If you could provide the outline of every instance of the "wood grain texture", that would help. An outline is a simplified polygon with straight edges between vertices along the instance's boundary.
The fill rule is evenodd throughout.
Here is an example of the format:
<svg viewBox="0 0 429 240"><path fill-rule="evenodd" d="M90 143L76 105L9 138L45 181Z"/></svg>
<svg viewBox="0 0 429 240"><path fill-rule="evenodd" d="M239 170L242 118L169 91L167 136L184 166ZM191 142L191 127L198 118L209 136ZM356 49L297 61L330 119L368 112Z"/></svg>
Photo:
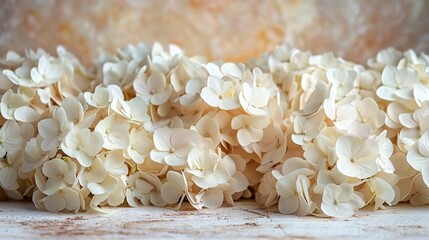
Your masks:
<svg viewBox="0 0 429 240"><path fill-rule="evenodd" d="M356 238L365 239L429 239L429 207L411 207L407 204L403 204L378 211L365 210L361 211L354 217L347 219L324 219L312 217L299 217L279 214L274 212L259 209L255 203L247 201L240 201L233 207L224 207L220 209L197 211L188 206L184 206L181 211L153 207L133 208L114 208L109 214L90 214L86 213L72 214L54 214L36 210L31 203L13 202L0 202L0 239L51 239L55 238L68 239L112 239L172 238L262 238L303 239L352 239Z"/></svg>

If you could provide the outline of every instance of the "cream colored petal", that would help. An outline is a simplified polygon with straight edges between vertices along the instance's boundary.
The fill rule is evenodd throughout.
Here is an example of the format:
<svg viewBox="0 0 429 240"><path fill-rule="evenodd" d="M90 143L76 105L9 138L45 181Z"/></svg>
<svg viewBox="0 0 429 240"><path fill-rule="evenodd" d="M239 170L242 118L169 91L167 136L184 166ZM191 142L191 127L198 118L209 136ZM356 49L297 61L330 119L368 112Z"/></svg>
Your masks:
<svg viewBox="0 0 429 240"><path fill-rule="evenodd" d="M422 169L421 173L422 173L423 182L425 183L428 188L429 188L429 164L426 164Z"/></svg>
<svg viewBox="0 0 429 240"><path fill-rule="evenodd" d="M167 128L160 128L156 130L155 130L153 138L154 144L157 150L162 151L170 151L171 145L171 137L173 134L175 130Z"/></svg>
<svg viewBox="0 0 429 240"><path fill-rule="evenodd" d="M66 206L67 205L66 201L60 192L59 191L54 194L46 197L44 200L44 205L47 211L48 210L50 212L59 212L63 210Z"/></svg>
<svg viewBox="0 0 429 240"><path fill-rule="evenodd" d="M16 171L11 167L7 167L0 169L0 185L3 189L10 190L14 190L19 188L19 185L17 181L18 176Z"/></svg>
<svg viewBox="0 0 429 240"><path fill-rule="evenodd" d="M236 109L240 107L240 105L237 100L236 98L230 97L225 97L227 98L220 99L218 105L219 103L219 108L223 110L231 110Z"/></svg>
<svg viewBox="0 0 429 240"><path fill-rule="evenodd" d="M98 195L111 193L111 192L115 187L117 183L118 185L118 180L114 177L110 175L107 175L105 179L101 183L97 183L91 182L87 184L88 189L95 195Z"/></svg>
<svg viewBox="0 0 429 240"><path fill-rule="evenodd" d="M169 204L173 204L178 202L184 193L183 189L176 183L171 181L168 181L164 183L161 188L161 195L164 201L165 201Z"/></svg>
<svg viewBox="0 0 429 240"><path fill-rule="evenodd" d="M165 206L167 204L163 199L160 192L152 192L150 195L150 201L154 206L161 207Z"/></svg>
<svg viewBox="0 0 429 240"><path fill-rule="evenodd" d="M128 188L126 191L126 199L128 204L132 207L136 207L136 208L141 206L141 203L134 197L133 192L132 190Z"/></svg>
<svg viewBox="0 0 429 240"><path fill-rule="evenodd" d="M64 188L66 189L62 189L62 194L66 202L66 206L64 208L70 211L74 211L76 213L80 208L80 200L79 193L75 190L68 188Z"/></svg>
<svg viewBox="0 0 429 240"><path fill-rule="evenodd" d="M152 95L151 99L151 103L155 105L160 105L164 103L170 98L171 94L171 87L169 84L166 88L160 91L153 95Z"/></svg>
<svg viewBox="0 0 429 240"><path fill-rule="evenodd" d="M30 123L34 122L38 120L40 116L36 110L28 106L23 106L18 108L17 108L14 113L14 117L17 121Z"/></svg>
<svg viewBox="0 0 429 240"><path fill-rule="evenodd" d="M206 207L210 209L213 209L221 207L223 202L223 193L221 190L214 188L216 189L213 189L205 190L201 198L201 200Z"/></svg>
<svg viewBox="0 0 429 240"><path fill-rule="evenodd" d="M279 207L279 212L283 214L292 214L296 212L298 210L299 206L299 202L298 198L294 195L293 195L289 197L280 197L279 202L278 209Z"/></svg>
<svg viewBox="0 0 429 240"><path fill-rule="evenodd" d="M419 151L418 146L418 144L415 144L410 147L408 152L407 155L407 160L410 165L415 169L419 171L425 166L429 164L429 157L427 156L422 155Z"/></svg>
<svg viewBox="0 0 429 240"><path fill-rule="evenodd" d="M120 205L124 202L125 198L125 195L123 187L122 188L121 184L117 184L115 188L109 196L107 200L108 204L111 206L115 207Z"/></svg>
<svg viewBox="0 0 429 240"><path fill-rule="evenodd" d="M86 174L86 180L89 182L93 182L98 183L102 182L105 178L107 173L103 164L100 158L98 157L96 157L90 169Z"/></svg>

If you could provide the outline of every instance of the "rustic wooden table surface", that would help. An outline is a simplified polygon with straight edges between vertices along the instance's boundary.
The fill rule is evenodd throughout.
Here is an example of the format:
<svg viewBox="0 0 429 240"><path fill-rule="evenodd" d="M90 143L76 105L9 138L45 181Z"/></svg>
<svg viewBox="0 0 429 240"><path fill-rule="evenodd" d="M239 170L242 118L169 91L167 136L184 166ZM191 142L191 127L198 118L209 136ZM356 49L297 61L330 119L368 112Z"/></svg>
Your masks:
<svg viewBox="0 0 429 240"><path fill-rule="evenodd" d="M275 238L298 239L398 239L429 239L429 207L410 207L407 203L374 212L370 210L362 210L354 217L347 219L324 219L312 217L299 217L280 214L259 209L255 203L247 201L240 201L233 207L225 207L215 210L196 211L185 205L181 211L152 207L136 208L113 208L109 214L90 214L86 213L70 214L55 214L36 210L32 203L12 202L0 202L0 239L49 239L53 238L70 239L131 239L154 238L230 238Z"/></svg>

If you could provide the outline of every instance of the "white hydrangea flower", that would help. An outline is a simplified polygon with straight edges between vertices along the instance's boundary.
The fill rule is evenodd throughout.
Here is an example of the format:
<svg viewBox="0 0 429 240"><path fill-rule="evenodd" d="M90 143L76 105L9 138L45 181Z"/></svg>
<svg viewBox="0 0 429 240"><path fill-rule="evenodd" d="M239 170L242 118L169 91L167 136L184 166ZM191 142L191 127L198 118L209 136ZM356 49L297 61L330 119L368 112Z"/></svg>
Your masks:
<svg viewBox="0 0 429 240"><path fill-rule="evenodd" d="M29 172L34 170L40 166L49 159L53 158L58 150L56 148L51 150L46 151L42 150L42 139L39 137L35 138L32 138L32 139L26 143L24 152L22 157L23 161L21 168L21 171L25 173Z"/></svg>
<svg viewBox="0 0 429 240"><path fill-rule="evenodd" d="M202 100L196 102L190 106L184 107L186 106L180 106L181 112L182 113L179 113L181 117L177 118L182 122L183 127L194 129L193 128L192 126L196 124L203 115L207 109L206 106Z"/></svg>
<svg viewBox="0 0 429 240"><path fill-rule="evenodd" d="M31 77L35 84L40 87L41 86L49 85L58 82L64 75L65 70L63 68L60 61L59 60L54 58L47 55L42 55L44 56L41 56L38 62L38 66L31 69ZM44 85L39 85L42 84Z"/></svg>
<svg viewBox="0 0 429 240"><path fill-rule="evenodd" d="M214 188L206 189L201 190L195 197L197 203L201 203L204 206L210 209L215 209L221 207L224 201L224 191L230 186L227 184L221 184Z"/></svg>
<svg viewBox="0 0 429 240"><path fill-rule="evenodd" d="M22 149L24 143L22 138L21 135L21 130L19 126L15 121L11 120L7 120L1 127L0 132L0 158L2 158L6 156L7 155L11 157L15 156L15 155L19 154Z"/></svg>
<svg viewBox="0 0 429 240"><path fill-rule="evenodd" d="M370 58L367 63L371 67L380 70L389 65L391 65L396 66L400 60L403 55L402 52L399 51L393 48L388 48L378 52L375 58Z"/></svg>
<svg viewBox="0 0 429 240"><path fill-rule="evenodd" d="M37 110L31 107L27 97L23 94L18 93L14 93L12 89L9 89L2 97L0 103L0 107L1 113L4 118L8 120L15 120L21 122L33 123L39 119L40 115Z"/></svg>
<svg viewBox="0 0 429 240"><path fill-rule="evenodd" d="M103 204L109 205L114 207L119 206L125 202L126 198L126 177L124 176L120 176L122 177L118 178L118 184L116 184L113 190L103 202Z"/></svg>
<svg viewBox="0 0 429 240"><path fill-rule="evenodd" d="M201 118L200 119L197 123L195 127L195 128L198 132L204 139L208 139L210 142L210 148L214 148L218 146L220 142L221 138L218 124L217 124L216 120L206 115Z"/></svg>
<svg viewBox="0 0 429 240"><path fill-rule="evenodd" d="M125 183L124 179L118 178L109 174L107 174L105 178L99 183L93 182L88 183L88 189L94 195L91 200L90 207L96 211L100 211L103 212L103 209L99 208L99 205L108 203L107 204L111 206L117 206L124 202L125 196L123 189L125 189Z"/></svg>
<svg viewBox="0 0 429 240"><path fill-rule="evenodd" d="M179 209L182 203L186 196L186 192L188 191L188 186L192 184L192 182L188 182L188 184L185 183L186 179L187 178L183 176L183 172L182 174L174 171L168 171L167 174L167 180L162 184L161 189L161 195L164 201L165 201L169 204L177 204L176 209Z"/></svg>
<svg viewBox="0 0 429 240"><path fill-rule="evenodd" d="M299 115L295 117L294 122L294 134L291 135L292 141L299 145L303 145L309 142L314 139L313 138L317 136L322 129L326 127L326 123L324 121L324 114L317 114L307 119L303 118L305 117L299 116Z"/></svg>
<svg viewBox="0 0 429 240"><path fill-rule="evenodd" d="M295 157L296 158L290 158L285 161L282 166L282 171L274 170L272 173L277 180L276 185L276 190L279 196L279 211L284 214L306 215L310 213L314 210L314 205L310 197L309 189L310 187L310 178L314 175L314 171L310 169L310 166L304 159Z"/></svg>
<svg viewBox="0 0 429 240"><path fill-rule="evenodd" d="M381 78L383 85L377 89L377 96L385 100L392 101L403 99L406 100L410 100L414 99L413 90L415 84L419 81L417 72L410 68L396 69L398 68L388 65L383 71Z"/></svg>
<svg viewBox="0 0 429 240"><path fill-rule="evenodd" d="M310 162L320 165L328 164L328 166L333 166L337 160L337 156L335 152L335 147L336 139L331 139L330 137L323 134L319 134L314 140L312 144L307 144L303 156Z"/></svg>
<svg viewBox="0 0 429 240"><path fill-rule="evenodd" d="M239 64L228 62L230 63L224 63L219 66L219 65L213 63L209 63L205 66L209 74L217 77L220 78L226 77L229 78L241 79L244 71L245 65L241 63Z"/></svg>
<svg viewBox="0 0 429 240"><path fill-rule="evenodd" d="M139 62L145 58L149 55L151 51L151 47L147 44L143 42L140 42L135 45L131 44L128 44L118 49L118 52L121 57L130 60L134 60Z"/></svg>
<svg viewBox="0 0 429 240"><path fill-rule="evenodd" d="M0 159L0 188L6 190L17 190L19 187L18 179L19 181L18 172L16 166L17 162L16 159L14 159L10 157L7 157L5 158Z"/></svg>
<svg viewBox="0 0 429 240"><path fill-rule="evenodd" d="M67 115L63 107L53 109L52 118L42 119L38 124L38 131L41 138L42 139L41 144L41 150L46 151L50 151L55 149L61 144L65 137L71 130L74 124L67 119Z"/></svg>
<svg viewBox="0 0 429 240"><path fill-rule="evenodd" d="M195 184L203 189L215 188L221 184L226 184L231 176L227 169L225 167L220 160L219 156L213 151L207 151L207 149L193 148L189 153L187 160L188 166L189 167L185 170L192 175L191 179Z"/></svg>
<svg viewBox="0 0 429 240"><path fill-rule="evenodd" d="M231 110L239 108L236 90L236 84L232 81L226 81L216 76L210 75L207 81L207 86L202 89L201 94L201 98L209 105L213 107L218 107L223 110Z"/></svg>
<svg viewBox="0 0 429 240"><path fill-rule="evenodd" d="M51 195L45 197L39 200L46 210L50 212L55 212L53 213L64 211L77 213L84 205L81 200L82 198L81 194L78 190L71 188L66 188L59 189L59 190Z"/></svg>
<svg viewBox="0 0 429 240"><path fill-rule="evenodd" d="M185 90L185 94L180 97L180 104L185 106L189 106L199 101L201 101L201 94L202 90L206 85L206 81L202 78L191 78L186 84Z"/></svg>
<svg viewBox="0 0 429 240"><path fill-rule="evenodd" d="M280 213L287 214L295 214L299 216L303 216L308 214L312 212L313 203L310 197L309 191L310 185L310 180L306 176L302 175L296 176L290 175L280 179L279 180L276 185L276 189L280 197L279 200L279 206L278 206Z"/></svg>
<svg viewBox="0 0 429 240"><path fill-rule="evenodd" d="M337 139L335 148L338 159L337 164L338 170L346 176L355 177L362 179L370 177L376 174L378 170L378 167L376 161L379 151L377 142L375 140L356 137L357 136L344 135Z"/></svg>
<svg viewBox="0 0 429 240"><path fill-rule="evenodd" d="M373 130L375 130L379 128L383 125L384 125L385 119L385 113L381 110L379 108L376 102L373 98L366 98L362 100L357 104L356 109L358 114L358 118L360 122L369 124Z"/></svg>
<svg viewBox="0 0 429 240"><path fill-rule="evenodd" d="M68 187L73 187L77 183L76 172L76 164L70 159L66 157L64 158L57 157L44 163L42 169L38 168L35 175L36 185L40 191L47 195L51 195L63 188Z"/></svg>
<svg viewBox="0 0 429 240"><path fill-rule="evenodd" d="M195 79L201 79L207 77L207 73L205 69L200 65L188 57L182 56L179 61L176 67L172 71L170 78L171 84L175 92L181 94L185 92L185 87L188 86L188 81Z"/></svg>
<svg viewBox="0 0 429 240"><path fill-rule="evenodd" d="M223 162L227 168L228 172L229 170L230 175L232 175L228 182L228 187L224 192L224 200L228 203L232 205L234 204L234 200L236 200L244 195L248 192L249 182L247 178L242 172L237 170L234 162L233 158L227 155L223 158Z"/></svg>
<svg viewBox="0 0 429 240"><path fill-rule="evenodd" d="M376 71L368 70L365 69L359 72L358 71L358 75L357 79L359 90L358 94L362 96L363 97L367 97L376 98L376 96L375 91L380 84L380 77Z"/></svg>
<svg viewBox="0 0 429 240"><path fill-rule="evenodd" d="M260 204L266 207L270 207L274 205L277 201L278 197L279 197L276 189L276 184L277 180L272 174L272 172L268 172L263 175L263 176L260 181L260 183L258 187L258 191L256 193L255 200Z"/></svg>
<svg viewBox="0 0 429 240"><path fill-rule="evenodd" d="M356 71L347 69L340 67L341 68L336 68L328 69L326 73L328 81L334 85L336 89L336 94L335 99L337 100L341 99L347 95L354 87L355 81L357 77L357 75Z"/></svg>
<svg viewBox="0 0 429 240"><path fill-rule="evenodd" d="M150 153L150 158L155 161L161 163L165 163L171 166L181 166L185 164L189 153L195 145L196 146L201 142L201 138L199 134L192 130L176 128L159 128L154 133L153 140L155 148Z"/></svg>
<svg viewBox="0 0 429 240"><path fill-rule="evenodd" d="M269 93L270 91L270 95L276 95L278 91L277 87L274 81L273 82L273 78L272 74L264 72L261 68L257 67L255 67L256 68L253 68L251 74L249 70L245 72L245 77L249 77L250 79L249 83L253 83L251 84L256 87L260 87L266 89Z"/></svg>
<svg viewBox="0 0 429 240"><path fill-rule="evenodd" d="M239 100L241 105L246 112L251 115L256 115L267 116L269 113L267 108L268 102L270 98L270 92L266 89L262 87L252 87L247 83L243 83L241 91L239 95Z"/></svg>
<svg viewBox="0 0 429 240"><path fill-rule="evenodd" d="M128 101L125 101L119 98L115 98L112 103L111 105L111 109L116 113L121 116L133 122L139 123L141 124L146 122L150 120L151 118L147 113L147 104L143 99L139 97L136 97Z"/></svg>
<svg viewBox="0 0 429 240"><path fill-rule="evenodd" d="M165 206L168 202L164 201L161 195L161 190L162 184L158 177L152 174L139 171L133 174L128 177L128 186L129 186L127 190L126 197L128 204L133 207L139 207L139 202L146 206L152 204L156 206Z"/></svg>
<svg viewBox="0 0 429 240"><path fill-rule="evenodd" d="M150 103L154 105L160 105L166 102L170 97L172 90L172 86L167 84L164 74L157 72L153 72L148 76L144 73L145 69L142 69L133 83L134 89L136 92L137 96L141 97L145 102Z"/></svg>
<svg viewBox="0 0 429 240"><path fill-rule="evenodd" d="M344 99L340 102L336 103L335 102L331 95L330 98L325 100L323 104L325 114L329 119L333 121L334 125L338 128L344 130L348 129L348 128L352 122L359 118L359 113L356 107L349 102ZM331 94L336 94L335 91L331 91Z"/></svg>
<svg viewBox="0 0 429 240"><path fill-rule="evenodd" d="M416 170L420 172L424 183L429 187L429 133L427 130L423 135L419 140L419 141L411 146L410 146L409 150L407 154L407 160L410 165Z"/></svg>
<svg viewBox="0 0 429 240"><path fill-rule="evenodd" d="M340 65L340 61L336 58L332 52L328 52L330 53L324 53L319 55L311 56L309 59L309 61L310 65L314 65L323 69L325 69L337 67Z"/></svg>
<svg viewBox="0 0 429 240"><path fill-rule="evenodd" d="M131 71L130 67L132 67L127 60L119 60L121 61L113 62L107 62L103 64L102 69L103 77L103 81L104 85L121 85L121 84L124 79Z"/></svg>
<svg viewBox="0 0 429 240"><path fill-rule="evenodd" d="M156 112L156 116L154 111L151 116L155 118L157 117L166 118L171 118L183 115L184 118L185 116L183 109L184 110L178 101L175 101L176 97L173 97L169 99L169 100L162 104L157 107ZM197 116L196 119L198 119L199 115L195 114Z"/></svg>
<svg viewBox="0 0 429 240"><path fill-rule="evenodd" d="M163 47L159 42L155 42L152 47L152 50L150 56L151 63L149 64L151 68L152 68L165 74L174 66L178 63L179 59L183 56L183 51L177 46L173 44L169 44L169 52L165 51Z"/></svg>
<svg viewBox="0 0 429 240"><path fill-rule="evenodd" d="M83 187L87 187L88 183L100 183L105 179L108 174L108 173L104 164L103 161L102 157L100 157L100 153L94 160L90 168L81 168L79 174L78 173L79 182Z"/></svg>
<svg viewBox="0 0 429 240"><path fill-rule="evenodd" d="M90 208L98 212L105 212L107 211L99 207L106 205L113 206L117 206L123 203L125 199L126 180L125 176L128 172L128 168L124 164L125 160L120 149L115 151L109 151L106 156L102 153L97 156L91 168L84 170L79 179L82 185L86 186L88 191L94 195L89 204Z"/></svg>
<svg viewBox="0 0 429 240"><path fill-rule="evenodd" d="M292 45L288 43L284 43L283 45L277 46L276 47L272 53L268 56L267 63L271 72L274 72L274 70L280 68L286 63L290 60L290 57L294 49Z"/></svg>
<svg viewBox="0 0 429 240"><path fill-rule="evenodd" d="M65 75L65 71L64 67L61 62L61 60L50 56L46 54L44 54L38 59L37 66L34 66L34 63L30 60L25 60L22 65L14 71L8 70L4 70L3 73L15 84L19 86L30 87L43 87L54 84L62 79Z"/></svg>
<svg viewBox="0 0 429 240"><path fill-rule="evenodd" d="M402 138L406 138L416 140L421 136L422 136L425 131L429 131L429 102L425 102L420 109L419 108L413 112L397 112L397 119L400 124L404 127L399 134L398 137Z"/></svg>
<svg viewBox="0 0 429 240"><path fill-rule="evenodd" d="M264 137L267 136L271 136L273 140L269 145L271 145L271 147L266 152L265 148L263 151L265 152L261 160L261 166L270 162L274 164L281 162L286 152L287 146L287 139L285 136L286 134L282 131L281 127L278 123L274 123L272 128L271 128L274 133L272 132L268 134L264 133ZM259 145L261 146L261 142Z"/></svg>
<svg viewBox="0 0 429 240"><path fill-rule="evenodd" d="M0 57L0 64L11 67L16 67L22 64L25 59L25 58L16 52L11 50L10 50L6 52L6 54L2 57Z"/></svg>
<svg viewBox="0 0 429 240"><path fill-rule="evenodd" d="M130 124L125 120L116 118L115 115L110 115L99 121L95 128L95 131L101 134L104 140L103 147L109 150L120 149L126 149L129 145L130 138L129 134Z"/></svg>
<svg viewBox="0 0 429 240"><path fill-rule="evenodd" d="M103 140L103 135L96 131L92 132L88 129L74 128L65 138L61 145L61 148L68 156L76 158L81 165L85 167L89 167L92 165L94 157L100 152L104 143Z"/></svg>
<svg viewBox="0 0 429 240"><path fill-rule="evenodd" d="M340 185L344 183L353 184L351 185L356 186L362 184L363 182L362 180L355 178L349 177L341 173L335 165L331 170L320 170L318 173L316 181L318 185L314 186L313 192L317 194L323 194L324 188L327 184L331 184Z"/></svg>
<svg viewBox="0 0 429 240"><path fill-rule="evenodd" d="M270 118L262 116L258 116L238 115L232 119L231 124L232 129L237 130L237 139L241 146L247 146L251 143L260 141L263 136L263 129L267 127L270 123Z"/></svg>
<svg viewBox="0 0 429 240"><path fill-rule="evenodd" d="M107 154L100 154L96 157L99 158L102 162L104 167L107 172L116 177L124 176L128 174L128 169L126 165L125 164L125 158L123 155L123 151L121 150L111 150L113 151L108 151Z"/></svg>
<svg viewBox="0 0 429 240"><path fill-rule="evenodd" d="M379 170L388 173L394 173L395 169L395 168L393 164L390 159L393 153L394 149L393 145L390 139L386 137L387 131L385 130L377 136L375 140L378 142L378 147L379 151L378 156L376 160Z"/></svg>
<svg viewBox="0 0 429 240"><path fill-rule="evenodd" d="M80 102L76 99L72 97L67 97L62 101L61 106L64 110L66 113L68 121L73 123L75 127L76 126L82 128L87 128L91 127L92 124L96 117L97 109L94 109L94 111L89 110L85 110L81 102Z"/></svg>
<svg viewBox="0 0 429 240"><path fill-rule="evenodd" d="M221 143L224 147L228 144L232 145L236 145L236 141L234 138L234 130L231 129L231 124L232 116L228 113L225 111L220 111L215 114L214 118L216 121L219 128L220 134L220 139Z"/></svg>
<svg viewBox="0 0 429 240"><path fill-rule="evenodd" d="M360 197L354 192L352 184L344 183L340 185L330 184L325 186L322 198L321 210L327 215L329 216L341 218L346 217L351 217L356 213L358 209L362 208L365 204L361 197Z"/></svg>
<svg viewBox="0 0 429 240"><path fill-rule="evenodd" d="M27 51L24 56L11 52L0 58L0 67L4 69L0 75L0 199L23 199L31 194L36 208L56 212L66 212L83 210L106 212L104 206L119 206L126 200L129 206L150 205L179 207L185 198L196 209L221 207L224 202L232 205L236 199L255 197L256 201L266 207L277 205L280 212L285 214L348 217L365 205L373 204L375 209L409 200L412 205L428 205L429 187L429 96L429 55L410 50L403 53L393 49L384 50L368 62L369 68L336 57L331 53L312 55L286 44L260 58L246 63L209 63L202 57L186 57L180 48L172 46L166 51L159 42L152 45L140 44L119 49L117 54L103 53L92 70L83 66L76 57L62 47L57 48L58 58L50 57L45 50Z"/></svg>
<svg viewBox="0 0 429 240"><path fill-rule="evenodd" d="M94 93L88 92L84 92L84 97L86 101L89 105L94 107L97 108L104 108L108 107L115 97L122 99L124 98L122 91L117 85L109 85L105 87L104 87L100 85L95 88Z"/></svg>
<svg viewBox="0 0 429 240"><path fill-rule="evenodd" d="M132 159L135 163L140 164L144 163L145 159L150 155L150 151L153 149L154 145L152 139L150 139L146 131L142 129L143 130L138 130L134 128L133 128L130 133L130 143L128 147L125 152L127 156L128 157Z"/></svg>
<svg viewBox="0 0 429 240"><path fill-rule="evenodd" d="M369 202L374 201L374 210L376 210L380 208L384 209L384 208L383 204L386 203L391 206L395 198L395 191L394 189L387 181L380 177L373 177L367 181L365 186L359 192L363 192L366 201Z"/></svg>
<svg viewBox="0 0 429 240"><path fill-rule="evenodd" d="M421 107L425 102L429 101L429 86L419 83L418 83L414 85L413 89L413 93L414 99L418 106ZM428 73L429 71L429 66L428 68Z"/></svg>
<svg viewBox="0 0 429 240"><path fill-rule="evenodd" d="M319 80L315 83L313 91L307 91L306 94L301 96L300 101L301 99L300 106L300 110L296 112L297 114L305 117L314 115L316 113L320 110L323 105L324 101L328 98L329 94L328 85L324 82L320 80Z"/></svg>
<svg viewBox="0 0 429 240"><path fill-rule="evenodd" d="M31 79L31 70L34 66L34 62L33 61L24 59L21 65L19 66L13 71L9 69L2 70L2 74L7 77L13 85L23 86L30 87L36 86L35 82Z"/></svg>
<svg viewBox="0 0 429 240"><path fill-rule="evenodd" d="M315 172L311 169L310 164L305 160L299 157L294 157L286 159L282 166L281 171L277 170L273 170L273 176L277 179L279 180L287 176L295 176L301 175L310 177L310 176L314 175Z"/></svg>

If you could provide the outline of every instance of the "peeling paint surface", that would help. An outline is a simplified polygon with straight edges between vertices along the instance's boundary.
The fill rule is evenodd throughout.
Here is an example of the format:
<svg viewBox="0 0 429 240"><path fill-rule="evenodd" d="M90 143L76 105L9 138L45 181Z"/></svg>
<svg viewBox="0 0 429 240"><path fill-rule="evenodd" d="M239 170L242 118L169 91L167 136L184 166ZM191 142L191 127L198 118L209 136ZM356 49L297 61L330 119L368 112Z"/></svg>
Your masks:
<svg viewBox="0 0 429 240"><path fill-rule="evenodd" d="M68 239L112 239L173 238L223 238L313 239L347 239L351 238L386 239L429 239L429 207L412 207L407 204L402 204L375 212L369 209L359 211L357 215L348 219L323 219L309 216L305 217L282 215L272 210L262 210L254 202L246 201L238 201L234 207L225 206L219 209L197 211L185 204L180 211L154 207L132 208L115 208L106 214L79 213L75 214L55 214L36 210L30 202L0 202L0 239L21 239L25 238L38 239L51 239L55 238Z"/></svg>

